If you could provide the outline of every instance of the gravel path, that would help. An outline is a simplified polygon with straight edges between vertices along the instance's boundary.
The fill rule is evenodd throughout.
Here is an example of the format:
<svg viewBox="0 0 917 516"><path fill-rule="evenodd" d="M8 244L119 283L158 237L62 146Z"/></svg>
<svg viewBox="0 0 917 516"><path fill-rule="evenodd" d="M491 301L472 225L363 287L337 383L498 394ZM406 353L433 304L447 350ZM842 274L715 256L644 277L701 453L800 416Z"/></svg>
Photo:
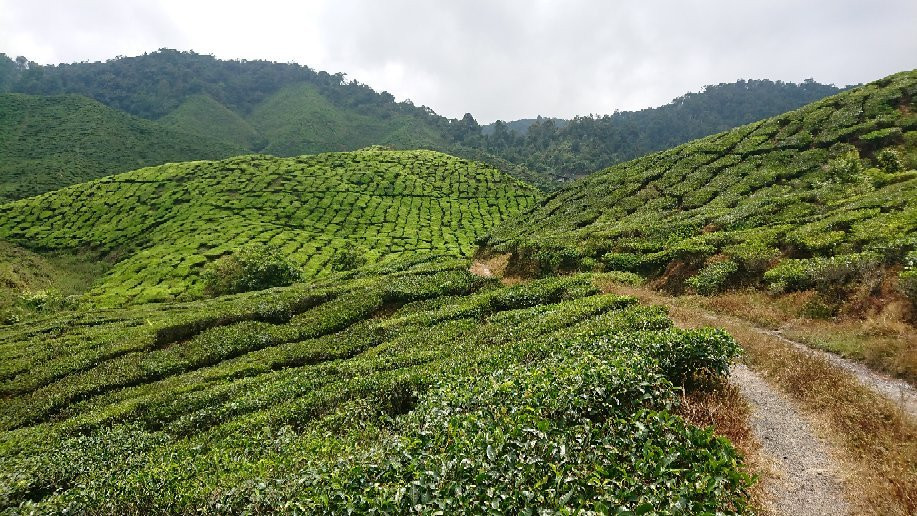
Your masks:
<svg viewBox="0 0 917 516"><path fill-rule="evenodd" d="M751 409L750 425L761 443L761 450L773 463L777 479L764 485L778 515L840 515L849 514L849 509L843 495L843 486L837 475L838 468L827 452L828 445L815 435L810 425L790 401L757 374L743 365L735 365L731 372L730 379L740 390L749 402Z"/></svg>
<svg viewBox="0 0 917 516"><path fill-rule="evenodd" d="M815 355L824 359L830 363L852 374L863 384L871 388L894 403L906 414L917 420L917 388L902 380L889 377L873 370L863 364L846 359L833 353L812 348L802 343L787 338L778 331L755 328L758 332L766 334L781 340L793 346L801 351Z"/></svg>
<svg viewBox="0 0 917 516"><path fill-rule="evenodd" d="M758 327L740 319L705 312L701 315L714 323L719 320L725 319L762 334L768 335L791 345L798 350L822 358L833 365L848 372L864 385L872 389L893 403L904 413L913 419L917 419L917 388L903 380L892 378L876 371L861 363L847 359L830 352L813 348L802 343L788 338L778 330L771 330Z"/></svg>

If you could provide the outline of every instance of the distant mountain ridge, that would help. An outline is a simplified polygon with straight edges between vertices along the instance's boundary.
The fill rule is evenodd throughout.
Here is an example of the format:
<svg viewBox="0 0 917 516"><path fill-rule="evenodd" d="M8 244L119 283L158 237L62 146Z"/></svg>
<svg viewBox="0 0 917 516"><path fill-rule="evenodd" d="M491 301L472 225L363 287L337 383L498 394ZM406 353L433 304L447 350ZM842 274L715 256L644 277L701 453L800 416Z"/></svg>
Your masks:
<svg viewBox="0 0 917 516"><path fill-rule="evenodd" d="M772 81L744 81L707 87L703 92L687 94L659 108L564 120L543 118L480 126L471 114L452 120L408 101L396 102L394 96L355 81L347 81L343 73L328 73L297 64L262 61L222 60L190 52L165 49L135 57L121 57L103 62L66 64L45 66L0 54L0 90L38 96L73 94L91 98L113 109L149 120L176 132L219 142L206 153L181 155L183 160L225 157L249 151L289 156L328 151L348 151L378 144L398 149L426 148L488 163L546 190L557 188L557 179L576 177L628 159L792 109L836 92L838 88L809 81L799 85ZM128 155L122 162L70 175L73 183L138 167L135 163L153 164ZM28 167L37 176L54 175L61 168L52 155L7 156L34 165ZM9 175L0 162L0 176Z"/></svg>

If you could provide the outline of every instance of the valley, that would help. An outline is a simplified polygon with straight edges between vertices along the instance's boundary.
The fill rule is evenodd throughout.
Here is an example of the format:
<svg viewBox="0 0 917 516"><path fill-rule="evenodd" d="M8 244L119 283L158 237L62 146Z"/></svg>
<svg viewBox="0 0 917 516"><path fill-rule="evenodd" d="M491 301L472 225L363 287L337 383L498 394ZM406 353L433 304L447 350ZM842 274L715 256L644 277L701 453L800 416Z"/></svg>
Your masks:
<svg viewBox="0 0 917 516"><path fill-rule="evenodd" d="M482 128L470 114L454 120L336 75L298 65L235 60L164 50L142 56L50 67L0 64L0 250L0 514L355 514L914 514L917 506L917 71L904 71L854 88L750 80L713 86L654 109L569 120L541 118Z"/></svg>

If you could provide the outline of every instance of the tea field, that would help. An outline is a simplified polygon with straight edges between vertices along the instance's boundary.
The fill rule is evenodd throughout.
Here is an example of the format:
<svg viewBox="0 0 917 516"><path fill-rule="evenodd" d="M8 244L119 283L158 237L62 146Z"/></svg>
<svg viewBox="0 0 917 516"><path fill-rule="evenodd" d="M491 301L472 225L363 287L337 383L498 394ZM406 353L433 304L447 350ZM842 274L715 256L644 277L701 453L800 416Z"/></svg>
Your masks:
<svg viewBox="0 0 917 516"><path fill-rule="evenodd" d="M353 245L356 252L369 263L409 255L437 254L455 257L468 256L475 250L474 241L493 226L533 205L536 190L488 166L429 151L390 151L373 148L357 152L285 158L245 156L215 162L201 161L159 166L108 177L0 206L0 239L38 250L76 249L96 253L114 264L86 295L100 306L194 297L200 292L200 273L205 264L251 243L273 244L298 265L307 279L329 272L331 262L341 249Z"/></svg>
<svg viewBox="0 0 917 516"><path fill-rule="evenodd" d="M486 243L493 250L513 253L511 268L542 274L560 270L621 270L656 278L665 286L676 290L687 288L706 294L738 286L763 287L775 292L810 289L831 290L868 279L866 288L878 288L876 270L898 271L917 261L917 71L901 73L827 98L797 110L606 169L544 198L531 212L495 229Z"/></svg>
<svg viewBox="0 0 917 516"><path fill-rule="evenodd" d="M699 374L722 375L739 350L732 338L717 329L675 330L664 309L640 305L632 298L599 294L589 274L550 278L510 287L467 273L467 261L411 258L288 287L194 302L46 315L30 323L0 328L0 511L11 514L75 512L133 514L157 512L257 513L297 511L318 514L373 513L514 513L628 510L632 513L732 513L746 511L749 479L742 471L742 460L728 442L671 414L682 388Z"/></svg>
<svg viewBox="0 0 917 516"><path fill-rule="evenodd" d="M146 166L195 159L214 159L244 153L243 147L219 141L211 135L195 135L127 114L90 99L75 95L37 96L18 94L0 94L0 202L28 197L73 184Z"/></svg>

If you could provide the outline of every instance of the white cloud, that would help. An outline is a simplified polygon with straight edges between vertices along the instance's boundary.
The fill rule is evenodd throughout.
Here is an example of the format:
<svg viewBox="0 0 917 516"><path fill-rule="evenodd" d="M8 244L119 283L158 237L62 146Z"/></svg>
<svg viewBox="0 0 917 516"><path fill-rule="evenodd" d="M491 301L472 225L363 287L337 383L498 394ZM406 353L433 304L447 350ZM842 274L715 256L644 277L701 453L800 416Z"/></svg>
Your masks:
<svg viewBox="0 0 917 516"><path fill-rule="evenodd" d="M766 78L798 81L809 77L839 84L863 82L915 66L917 4L911 0L890 0L881 2L760 0L734 1L659 0L642 2L514 0L415 1L401 0L337 0L301 2L168 0L131 2L108 0L72 2L0 0L0 51L46 63L104 59L120 55L133 55L163 47L193 50L226 58L258 58L297 62L332 72L345 72L350 77L454 117L470 111L482 122L543 115L564 116L655 106L703 85L745 78Z"/></svg>

